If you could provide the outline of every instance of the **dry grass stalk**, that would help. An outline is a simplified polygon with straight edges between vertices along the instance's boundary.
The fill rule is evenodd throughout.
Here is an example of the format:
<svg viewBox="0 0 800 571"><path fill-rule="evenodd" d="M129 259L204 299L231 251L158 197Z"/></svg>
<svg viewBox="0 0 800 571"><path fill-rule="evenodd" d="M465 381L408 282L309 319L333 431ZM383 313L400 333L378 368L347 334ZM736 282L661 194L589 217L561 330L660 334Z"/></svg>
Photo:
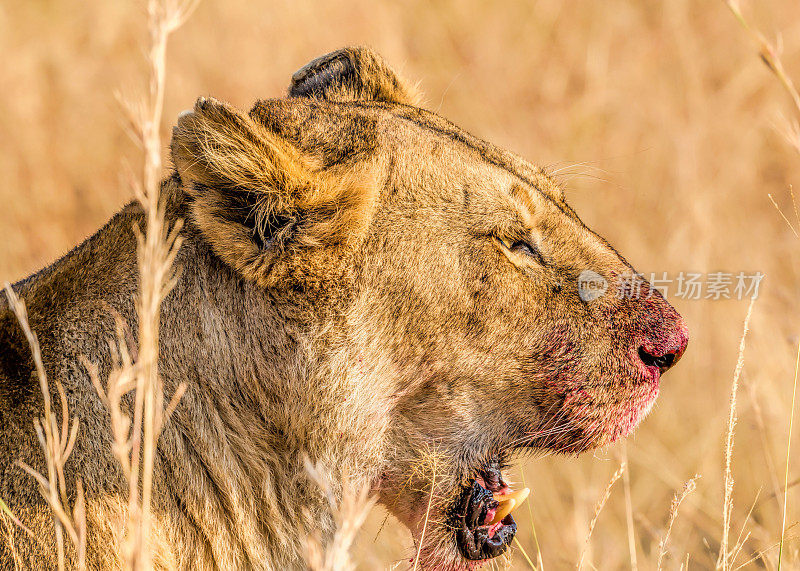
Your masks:
<svg viewBox="0 0 800 571"><path fill-rule="evenodd" d="M734 546L731 551L730 561L732 562L736 560L739 554L743 549L746 543L753 533L749 530L745 535L745 530L759 499L763 486L757 492L755 497L742 523L742 526Z"/></svg>
<svg viewBox="0 0 800 571"><path fill-rule="evenodd" d="M430 510L433 502L436 476L436 464L434 460L433 469L431 473L431 481L428 505L427 505L423 529L420 537L416 554L414 561L414 565L413 570L416 571L418 567L421 552L426 532L430 514Z"/></svg>
<svg viewBox="0 0 800 571"><path fill-rule="evenodd" d="M791 98L796 112L800 114L800 95L791 78L786 71L781 58L782 44L780 35L775 43L768 42L761 32L752 27L742 14L737 1L731 0L726 0L726 4L743 27L759 47L759 56L770 71L775 75ZM786 464L784 482L784 498L782 510L781 536L779 545L778 564L778 570L781 570L786 527L786 512L788 489L788 479L790 448L792 432L797 379L797 367L800 361L796 361L796 366L786 452ZM792 148L800 154L800 126L796 120L792 121L786 120L782 130L785 137ZM772 196L768 195L770 200L797 239L799 237L798 230L782 211ZM791 197L795 217L800 227L800 216L791 186L789 190ZM800 359L800 344L798 350L798 359Z"/></svg>
<svg viewBox="0 0 800 571"><path fill-rule="evenodd" d="M594 514L589 526L585 541L577 567L578 570L583 569L584 561L590 542L592 534L602 510L610 496L613 486L620 478L626 470L626 465L623 461L617 471L613 474L600 499L597 503L595 509Z"/></svg>
<svg viewBox="0 0 800 571"><path fill-rule="evenodd" d="M164 216L164 204L159 192L162 170L160 133L165 87L166 49L169 36L183 24L197 4L197 0L148 0L148 17L150 37L149 58L150 74L148 95L143 103L123 102L129 116L131 130L144 150L144 164L141 182L131 181L135 194L145 213L146 229L136 228L139 281L139 295L137 301L138 325L138 348L129 347L122 333L125 326L118 321L117 341L111 343L115 365L109 377L107 391L103 390L95 368L87 365L98 392L110 409L114 442L114 452L121 464L129 485L128 509L123 556L127 569L151 569L151 557L148 545L151 527L151 502L156 443L164 422L182 394L185 386L179 387L165 411L163 390L158 371L158 345L161 302L173 287L176 279L172 266L181 242L179 235L180 221L168 229ZM134 390L132 420L123 407L123 397Z"/></svg>
<svg viewBox="0 0 800 571"><path fill-rule="evenodd" d="M539 571L544 571L544 566L542 556L542 552L540 547L533 515L533 510L532 506L534 501L534 497L529 497L527 504L529 514L532 533L537 551L537 562ZM520 466L520 473L523 487L527 487L525 479L524 469Z"/></svg>
<svg viewBox="0 0 800 571"><path fill-rule="evenodd" d="M747 387L760 439L772 490L770 496L774 497L779 504L780 502L780 491L781 487L778 478L778 474L772 454L770 450L770 442L764 417L759 400L755 383L747 383Z"/></svg>
<svg viewBox="0 0 800 571"><path fill-rule="evenodd" d="M784 481L782 520L778 560L778 570L780 571L782 563L786 529L787 505L789 484L788 480L789 476L789 465L791 445L791 440L793 429L793 421L795 405L798 374L798 368L800 368L800 344L799 342L797 354L792 394L789 427L787 438L786 455Z"/></svg>
<svg viewBox="0 0 800 571"><path fill-rule="evenodd" d="M676 492L671 503L670 508L668 525L665 533L659 543L659 553L657 561L657 569L660 571L662 567L663 558L666 553L667 544L680 506L686 497L696 489L696 480L701 476L697 474L686 482L680 492Z"/></svg>
<svg viewBox="0 0 800 571"><path fill-rule="evenodd" d="M636 548L635 531L633 519L633 512L629 471L626 470L623 474L623 483L625 498L626 522L628 542L628 546L630 557L631 571L638 571L638 565ZM626 465L628 461L627 452L627 444L623 442L622 449L622 462Z"/></svg>
<svg viewBox="0 0 800 571"><path fill-rule="evenodd" d="M736 1L728 0L726 3L740 23L758 45L760 57L767 67L778 79L792 99L796 111L800 113L800 96L791 78L786 72L781 59L781 47L780 36L775 44L768 42L762 34L751 26L743 16ZM784 483L784 497L782 513L781 538L779 544L778 569L781 570L786 527L786 512L788 488L788 476L791 438L793 426L794 406L796 393L797 367L796 363L795 379L793 389L786 457L786 465ZM783 132L789 143L796 151L800 152L800 128L797 121L788 122ZM800 237L795 226L785 215L772 196L768 195L771 201L796 237ZM790 192L795 213L795 218L800 222L796 203L793 192L790 186ZM798 350L798 359L800 359L800 344Z"/></svg>
<svg viewBox="0 0 800 571"><path fill-rule="evenodd" d="M740 341L738 356L731 389L730 406L728 425L726 437L724 483L723 520L723 534L716 567L728 571L731 561L728 545L732 510L733 505L732 496L734 482L731 467L734 435L737 418L736 411L737 395L740 375L743 370L745 342L755 298L754 296L750 302L744 322L743 331Z"/></svg>
<svg viewBox="0 0 800 571"><path fill-rule="evenodd" d="M6 283L5 290L10 306L17 318L29 344L33 358L44 402L44 416L33 419L37 436L44 451L47 470L46 477L22 461L18 461L19 465L39 483L41 493L52 511L56 540L58 568L62 571L65 567L65 553L64 532L75 547L77 558L76 564L78 569L85 569L86 531L84 495L81 481L77 480L75 501L70 512L64 467L73 449L77 437L79 425L76 416L70 421L66 396L61 382L56 378L56 386L60 402L61 414L60 425L53 408L48 381L42 360L40 348L36 334L30 328L25 303L17 297L10 284ZM29 534L30 530L23 526L5 507L14 522Z"/></svg>
<svg viewBox="0 0 800 571"><path fill-rule="evenodd" d="M537 571L537 568L527 553L523 546L519 541L517 537L514 537L514 542L522 554L531 569Z"/></svg>
<svg viewBox="0 0 800 571"><path fill-rule="evenodd" d="M317 538L309 537L306 546L306 560L310 571L349 571L356 568L350 556L351 547L368 514L376 501L376 497L369 497L369 486L365 484L357 493L349 484L348 478L344 476L342 499L338 504L332 489L331 478L329 474L306 461L306 469L310 476L322 489L332 510L337 528L331 543L324 548Z"/></svg>
<svg viewBox="0 0 800 571"><path fill-rule="evenodd" d="M780 539L755 552L755 554L749 559L733 568L733 571L738 571L741 569L749 568L751 564L760 559L761 561L760 567L770 569L774 567L770 560L765 556L771 551L779 547ZM800 536L800 535L790 535L786 537L786 541L793 540L797 540ZM787 528L787 532L800 523L800 522L795 522Z"/></svg>
<svg viewBox="0 0 800 571"><path fill-rule="evenodd" d="M17 526L33 539L38 541L38 539L33 532L18 519L13 513L5 502L0 497L0 514L4 515L11 523ZM4 526L9 523L6 519L3 519ZM7 534L9 540L13 541L13 538ZM13 550L13 543L11 547Z"/></svg>
<svg viewBox="0 0 800 571"><path fill-rule="evenodd" d="M795 236L796 238L800 238L800 235L794 225L786 216L771 194L767 194L770 200L788 226ZM789 190L790 194L795 211L795 216L800 223L800 215L798 215L797 206L792 187L790 185Z"/></svg>
<svg viewBox="0 0 800 571"><path fill-rule="evenodd" d="M763 34L750 25L741 12L738 1L732 0L726 0L727 5L736 18L758 47L760 58L771 72L775 75L791 98L797 112L800 112L800 95L791 78L787 73L781 60L782 44L780 35L774 44L767 41ZM783 132L790 145L800 153L800 127L796 121L788 122Z"/></svg>

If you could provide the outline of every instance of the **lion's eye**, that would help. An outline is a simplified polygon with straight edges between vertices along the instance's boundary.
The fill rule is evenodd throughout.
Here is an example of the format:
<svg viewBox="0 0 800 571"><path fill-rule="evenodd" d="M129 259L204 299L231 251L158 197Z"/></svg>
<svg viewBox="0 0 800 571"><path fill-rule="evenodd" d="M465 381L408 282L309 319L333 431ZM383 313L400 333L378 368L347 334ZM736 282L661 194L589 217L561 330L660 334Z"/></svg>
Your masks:
<svg viewBox="0 0 800 571"><path fill-rule="evenodd" d="M542 253L536 245L526 240L519 240L513 241L501 238L497 238L497 240L504 249L508 252L515 254L515 256L520 256L525 257L541 265L546 266L547 263Z"/></svg>
<svg viewBox="0 0 800 571"><path fill-rule="evenodd" d="M510 245L509 250L515 253L531 257L540 263L544 263L544 261L540 251L530 243L522 241L516 241Z"/></svg>

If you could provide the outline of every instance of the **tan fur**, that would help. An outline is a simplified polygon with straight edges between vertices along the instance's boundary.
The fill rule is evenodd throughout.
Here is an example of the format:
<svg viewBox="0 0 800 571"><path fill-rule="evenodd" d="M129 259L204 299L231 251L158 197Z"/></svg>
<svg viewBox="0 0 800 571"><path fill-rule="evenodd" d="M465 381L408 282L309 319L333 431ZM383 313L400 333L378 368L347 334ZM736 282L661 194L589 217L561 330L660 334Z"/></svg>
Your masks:
<svg viewBox="0 0 800 571"><path fill-rule="evenodd" d="M260 101L246 114L214 99L201 99L175 126L171 147L175 171L162 183L169 221L185 218L179 282L163 304L160 372L168 395L184 382L189 388L160 438L155 474L155 532L151 540L160 568L235 569L302 569L306 537L332 538L335 525L329 500L305 468L309 463L333 482L333 498L366 485L419 541L429 498L433 497L419 564L426 569L471 569L454 542L454 508L464 489L490 461L502 464L527 447L575 454L627 435L649 410L659 385L645 378L638 350L667 351L686 344L685 325L672 308L643 281L641 299L617 298L612 291L633 268L571 211L559 186L540 168L474 137L416 105L417 95L375 53L363 48L346 48L314 61L293 77L289 98ZM31 324L38 334L48 375L61 381L82 427L68 467L71 490L81 476L89 515L89 559L92 569L116 569L127 487L111 453L109 418L79 360L84 355L106 376L110 367L107 339L113 335L115 314L133 323L137 277L133 223L141 223L142 211L130 204L94 236L48 268L13 286L28 305ZM52 523L35 484L14 462L19 458L41 470L42 458L30 420L42 407L28 349L9 309L0 302L0 497L43 539L40 545L16 529L0 549L0 569L13 568L14 553L37 568L53 567ZM590 268L609 280L610 293L589 303L578 296L577 275Z"/></svg>
<svg viewBox="0 0 800 571"><path fill-rule="evenodd" d="M303 156L292 146L267 131L249 117L219 102L204 98L198 101L193 112L182 116L175 127L171 147L175 166L182 179L184 188L192 198L191 215L198 227L203 230L215 252L246 277L256 280L264 287L270 287L291 271L302 250L353 245L359 241L370 215L375 196L369 164L322 173L311 157ZM270 217L292 216L302 212L305 221L302 232L288 240L285 234L266 236ZM231 220L231 194L253 194L239 199L252 204L250 216L254 217L255 228L249 228L239 221ZM273 248L263 249L252 239L255 232L263 242L271 241ZM321 277L318 272L306 272Z"/></svg>
<svg viewBox="0 0 800 571"><path fill-rule="evenodd" d="M382 58L368 48L359 47L341 49L316 59L294 73L289 91L289 97L311 96L331 101L369 100L417 106L421 103L422 98L417 88L395 74Z"/></svg>

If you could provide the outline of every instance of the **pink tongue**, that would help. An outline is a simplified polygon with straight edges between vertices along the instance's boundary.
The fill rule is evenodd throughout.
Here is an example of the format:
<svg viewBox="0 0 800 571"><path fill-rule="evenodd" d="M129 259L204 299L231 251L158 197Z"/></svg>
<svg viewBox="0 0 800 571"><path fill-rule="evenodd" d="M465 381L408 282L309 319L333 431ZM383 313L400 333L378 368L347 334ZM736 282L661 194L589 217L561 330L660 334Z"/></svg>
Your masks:
<svg viewBox="0 0 800 571"><path fill-rule="evenodd" d="M492 508L487 511L487 514L482 524L483 525L489 525L492 520L493 520L497 510L497 508Z"/></svg>
<svg viewBox="0 0 800 571"><path fill-rule="evenodd" d="M499 528L503 526L502 522L498 522L489 527L487 534L489 538L492 538L495 534Z"/></svg>

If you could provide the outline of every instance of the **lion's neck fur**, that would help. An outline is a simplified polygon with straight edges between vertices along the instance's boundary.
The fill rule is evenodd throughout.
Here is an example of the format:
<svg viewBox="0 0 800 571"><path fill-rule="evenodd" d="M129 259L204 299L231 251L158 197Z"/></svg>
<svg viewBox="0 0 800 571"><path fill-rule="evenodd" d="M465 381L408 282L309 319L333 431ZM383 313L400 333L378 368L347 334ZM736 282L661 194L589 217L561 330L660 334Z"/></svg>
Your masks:
<svg viewBox="0 0 800 571"><path fill-rule="evenodd" d="M275 292L268 292L240 279L196 242L187 244L184 260L199 267L182 269L187 275L165 302L161 370L167 391L186 381L189 388L160 439L164 510L177 543L189 541L181 555L203 553L222 568L259 567L270 561L279 568L300 564L305 535L330 535L335 527L329 498L340 499L343 485L358 488L373 483L381 462L383 434L388 423L388 409L368 394L358 394L364 387L351 344L344 342L349 334L342 307L336 307L337 300L323 300L325 307L303 307ZM323 483L310 478L309 467L316 467Z"/></svg>
<svg viewBox="0 0 800 571"><path fill-rule="evenodd" d="M344 485L356 490L374 484L380 473L390 406L364 391L373 385L363 382L358 351L349 339L345 300L324 299L325 307L300 306L279 292L265 290L240 278L212 254L190 225L178 261L182 277L163 303L159 367L167 399L182 382L188 388L160 436L155 474L155 561L183 567L280 569L302 567L304 545L308 536L319 536L323 542L335 531L334 505L341 497ZM72 367L57 372L68 391L80 401L71 404L84 426L95 426L96 435L80 435L70 464L92 472L85 480L101 484L86 489L90 542L118 542L122 535L108 523L125 521L125 487L111 454L110 423L88 376ZM48 310L43 300L52 280L78 279L72 300L59 300L75 318L107 295L93 290L94 272L113 272L104 281L121 284L110 304L136 332L136 320L132 300L136 286L135 254L127 255L111 269L91 266L105 255L104 248L132 249L131 222L137 220L136 208L130 207L70 256L73 264L85 264L78 276L63 276L62 261L23 285L33 317ZM90 311L106 330L101 336L87 336L78 351L100 364L102 379L109 373L108 347L104 340L114 337L114 318L98 303ZM320 483L310 476L308 466L314 467ZM77 324L61 323L56 328L75 328ZM57 347L43 347L45 354Z"/></svg>

